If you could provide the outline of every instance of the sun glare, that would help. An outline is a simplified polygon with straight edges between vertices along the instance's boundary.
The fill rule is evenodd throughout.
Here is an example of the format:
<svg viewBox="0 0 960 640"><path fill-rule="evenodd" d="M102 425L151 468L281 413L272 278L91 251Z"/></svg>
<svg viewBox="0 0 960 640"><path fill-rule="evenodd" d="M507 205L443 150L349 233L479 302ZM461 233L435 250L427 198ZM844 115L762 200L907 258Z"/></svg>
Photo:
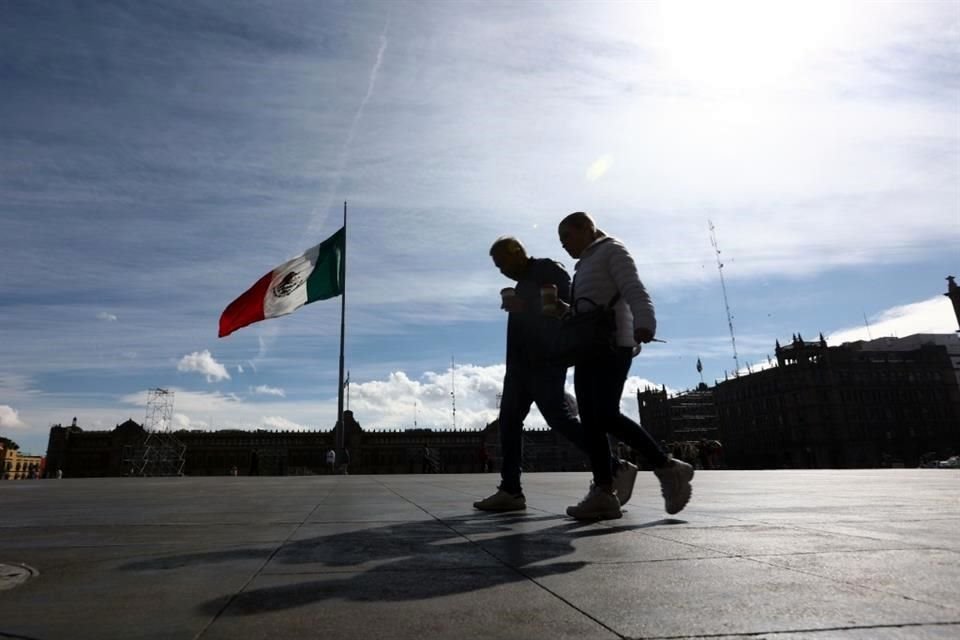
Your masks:
<svg viewBox="0 0 960 640"><path fill-rule="evenodd" d="M753 0L710 2L676 0L659 4L661 43L665 64L672 77L713 88L759 88L781 83L799 69L812 54L836 39L847 20L850 7L842 3L808 2L776 2Z"/></svg>

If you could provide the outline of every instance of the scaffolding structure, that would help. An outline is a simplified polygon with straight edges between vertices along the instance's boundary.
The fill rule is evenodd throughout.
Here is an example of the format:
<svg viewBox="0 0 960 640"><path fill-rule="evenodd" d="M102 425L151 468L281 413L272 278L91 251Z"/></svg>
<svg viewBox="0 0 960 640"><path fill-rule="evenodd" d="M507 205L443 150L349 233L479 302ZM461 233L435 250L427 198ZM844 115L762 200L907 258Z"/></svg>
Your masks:
<svg viewBox="0 0 960 640"><path fill-rule="evenodd" d="M132 457L135 463L133 471L136 476L183 476L186 447L173 433L171 429L174 401L174 393L165 389L155 388L148 391L144 428L148 434L143 445L142 455Z"/></svg>

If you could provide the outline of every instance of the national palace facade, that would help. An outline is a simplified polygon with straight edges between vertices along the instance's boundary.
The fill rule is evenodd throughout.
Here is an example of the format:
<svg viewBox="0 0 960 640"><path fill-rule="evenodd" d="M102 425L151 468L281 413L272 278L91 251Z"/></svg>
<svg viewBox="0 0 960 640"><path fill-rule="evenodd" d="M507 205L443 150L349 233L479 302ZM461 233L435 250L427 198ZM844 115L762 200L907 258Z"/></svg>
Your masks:
<svg viewBox="0 0 960 640"><path fill-rule="evenodd" d="M327 451L337 450L336 472L343 472L344 450L349 454L348 472L376 474L399 473L461 473L499 470L500 452L498 423L494 421L482 430L436 430L425 428L398 430L364 430L349 411L344 411L344 447L336 450L336 427L325 431L281 431L265 430L175 431L164 435L177 441L182 447L182 464L178 472L189 476L223 475L312 475L334 472L327 463ZM148 432L137 422L129 419L111 430L89 431L78 426L75 419L70 426L51 426L47 454L46 475L53 478L59 469L65 478L151 474L140 464L149 445ZM563 437L548 429L524 430L523 468L527 471L585 470L589 468L587 458Z"/></svg>

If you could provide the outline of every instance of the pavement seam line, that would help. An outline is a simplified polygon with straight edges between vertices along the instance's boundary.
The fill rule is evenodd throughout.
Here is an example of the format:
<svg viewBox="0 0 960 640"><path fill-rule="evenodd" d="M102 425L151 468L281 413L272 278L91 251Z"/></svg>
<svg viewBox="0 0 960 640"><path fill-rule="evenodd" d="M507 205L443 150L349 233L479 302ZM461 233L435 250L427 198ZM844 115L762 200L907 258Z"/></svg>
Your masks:
<svg viewBox="0 0 960 640"><path fill-rule="evenodd" d="M681 640L695 638L732 638L803 633L823 633L833 631L847 631L877 629L891 629L930 626L960 626L960 620L952 621L889 624L873 625L860 625L814 628L794 629L733 633L692 634L663 636L639 636L630 640Z"/></svg>
<svg viewBox="0 0 960 640"><path fill-rule="evenodd" d="M931 606L948 611L954 610L957 608L905 595L904 594L877 588L854 582L844 580L806 570L765 561L757 557L745 556L737 556L742 559L750 561L755 563L786 570L830 581L840 585L857 587L865 590L896 597L906 600Z"/></svg>
<svg viewBox="0 0 960 640"><path fill-rule="evenodd" d="M326 494L324 495L304 518L273 551L255 572L244 583L236 592L231 595L223 606L194 637L194 640L199 640L216 621L220 618L236 599L255 579L261 575L263 570L272 560L276 555L307 522L310 518L320 507L323 503L325 499L331 495L339 482L330 487Z"/></svg>
<svg viewBox="0 0 960 640"><path fill-rule="evenodd" d="M395 491L387 489L393 491L397 496L415 506L448 529L453 533L495 560L500 565L521 576L529 582L601 627L605 629L618 638L625 639L625 637L595 617L573 604L569 601L545 586L520 569L505 562L490 551L451 526L446 520L442 519L415 502Z"/></svg>

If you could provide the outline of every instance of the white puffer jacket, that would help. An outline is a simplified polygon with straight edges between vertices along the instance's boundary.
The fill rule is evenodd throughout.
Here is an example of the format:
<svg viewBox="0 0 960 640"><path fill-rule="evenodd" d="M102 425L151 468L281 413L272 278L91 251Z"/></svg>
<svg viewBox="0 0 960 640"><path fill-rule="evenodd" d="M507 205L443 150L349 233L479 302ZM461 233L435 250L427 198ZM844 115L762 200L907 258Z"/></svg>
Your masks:
<svg viewBox="0 0 960 640"><path fill-rule="evenodd" d="M584 250L575 268L573 295L576 299L587 298L600 305L606 305L619 290L621 298L615 306L617 326L617 345L627 347L637 347L633 334L635 328L645 328L656 334L656 320L653 304L639 277L635 262L623 244L615 238L605 235L596 240ZM592 305L581 301L577 305L577 311L589 311Z"/></svg>

